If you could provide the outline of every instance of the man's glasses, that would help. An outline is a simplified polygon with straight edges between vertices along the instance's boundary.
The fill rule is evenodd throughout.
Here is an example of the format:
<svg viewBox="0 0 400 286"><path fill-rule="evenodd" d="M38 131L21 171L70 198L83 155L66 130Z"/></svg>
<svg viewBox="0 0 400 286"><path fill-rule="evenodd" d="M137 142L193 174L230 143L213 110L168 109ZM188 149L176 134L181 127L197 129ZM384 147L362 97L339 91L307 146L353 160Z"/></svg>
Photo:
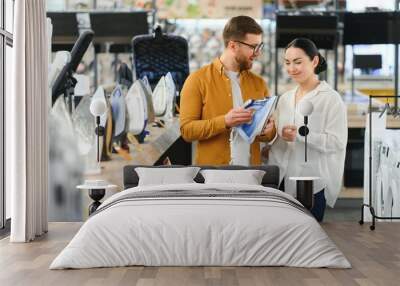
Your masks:
<svg viewBox="0 0 400 286"><path fill-rule="evenodd" d="M261 52L264 46L264 43L260 43L260 44L253 45L240 41L236 40L235 42L237 42L241 44L245 45L253 49L253 54L255 54Z"/></svg>

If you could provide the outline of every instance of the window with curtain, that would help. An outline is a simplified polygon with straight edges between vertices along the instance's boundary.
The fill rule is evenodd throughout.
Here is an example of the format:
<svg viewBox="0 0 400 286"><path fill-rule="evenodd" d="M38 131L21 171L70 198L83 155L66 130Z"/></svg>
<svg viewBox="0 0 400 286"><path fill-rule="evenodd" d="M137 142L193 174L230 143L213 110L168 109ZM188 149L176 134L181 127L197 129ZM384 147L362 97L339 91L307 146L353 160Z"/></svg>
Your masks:
<svg viewBox="0 0 400 286"><path fill-rule="evenodd" d="M11 93L11 88L10 84L11 80L12 58L13 36L12 37L13 30L14 0L0 0L0 228L4 230L6 226L9 226L9 220L11 216L10 203L11 194L6 191L5 184L5 170L6 168L4 144L5 138L5 127L6 125L4 121L5 107L5 102Z"/></svg>

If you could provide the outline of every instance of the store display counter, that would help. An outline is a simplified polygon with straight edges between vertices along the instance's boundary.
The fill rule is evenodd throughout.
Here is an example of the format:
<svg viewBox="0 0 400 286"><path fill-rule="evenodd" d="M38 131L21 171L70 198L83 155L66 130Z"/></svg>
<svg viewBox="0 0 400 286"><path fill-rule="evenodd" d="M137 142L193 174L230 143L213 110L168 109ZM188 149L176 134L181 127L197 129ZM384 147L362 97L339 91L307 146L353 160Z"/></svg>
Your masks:
<svg viewBox="0 0 400 286"><path fill-rule="evenodd" d="M179 118L174 118L172 122L167 122L164 128L149 126L145 129L151 133L146 138L144 143L140 144L129 144L130 150L129 154L132 159L128 160L125 159L117 153L112 153L111 160L101 162L101 174L86 176L85 179L103 179L122 188L123 184L122 178L123 174L123 167L126 165L160 165L167 157L174 164L191 164L191 145L183 141L180 135L179 124Z"/></svg>

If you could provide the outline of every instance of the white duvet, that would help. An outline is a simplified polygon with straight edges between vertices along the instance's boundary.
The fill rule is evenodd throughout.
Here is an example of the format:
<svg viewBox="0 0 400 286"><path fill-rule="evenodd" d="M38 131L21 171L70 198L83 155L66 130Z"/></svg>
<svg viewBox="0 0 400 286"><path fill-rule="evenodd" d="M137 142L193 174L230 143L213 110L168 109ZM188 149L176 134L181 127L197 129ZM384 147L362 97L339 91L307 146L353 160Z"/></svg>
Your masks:
<svg viewBox="0 0 400 286"><path fill-rule="evenodd" d="M296 202L292 197L275 189L251 185L215 184L182 184L176 185L137 187L123 191L107 199L100 207L98 213L90 217L68 245L51 264L49 269L105 267L136 265L157 266L278 266L350 268L350 264L313 217L296 206L283 201ZM144 198L115 202L123 197L151 191L170 191L168 190L196 191L205 193L209 190L218 191L237 191L244 190L263 191L274 199L267 199L250 197L193 197L187 196L168 198Z"/></svg>

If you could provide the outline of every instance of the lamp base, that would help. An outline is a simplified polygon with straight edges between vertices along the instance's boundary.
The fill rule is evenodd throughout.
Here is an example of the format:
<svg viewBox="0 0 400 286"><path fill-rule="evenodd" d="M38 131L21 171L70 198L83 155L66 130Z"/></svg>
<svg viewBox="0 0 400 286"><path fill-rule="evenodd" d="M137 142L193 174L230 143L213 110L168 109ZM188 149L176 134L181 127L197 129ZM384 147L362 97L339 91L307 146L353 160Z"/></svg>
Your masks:
<svg viewBox="0 0 400 286"><path fill-rule="evenodd" d="M100 200L104 197L105 193L105 189L89 189L89 197L94 201L89 207L89 215L90 215L97 210L97 209L101 204Z"/></svg>
<svg viewBox="0 0 400 286"><path fill-rule="evenodd" d="M296 190L297 200L300 201L309 211L313 206L314 202L313 187L313 181L311 180L297 180L296 183Z"/></svg>
<svg viewBox="0 0 400 286"><path fill-rule="evenodd" d="M315 180L319 180L321 178L317 177L289 177L290 180L292 180L296 181L296 196L297 200L303 204L306 209L311 210L314 204L314 200L313 185Z"/></svg>

